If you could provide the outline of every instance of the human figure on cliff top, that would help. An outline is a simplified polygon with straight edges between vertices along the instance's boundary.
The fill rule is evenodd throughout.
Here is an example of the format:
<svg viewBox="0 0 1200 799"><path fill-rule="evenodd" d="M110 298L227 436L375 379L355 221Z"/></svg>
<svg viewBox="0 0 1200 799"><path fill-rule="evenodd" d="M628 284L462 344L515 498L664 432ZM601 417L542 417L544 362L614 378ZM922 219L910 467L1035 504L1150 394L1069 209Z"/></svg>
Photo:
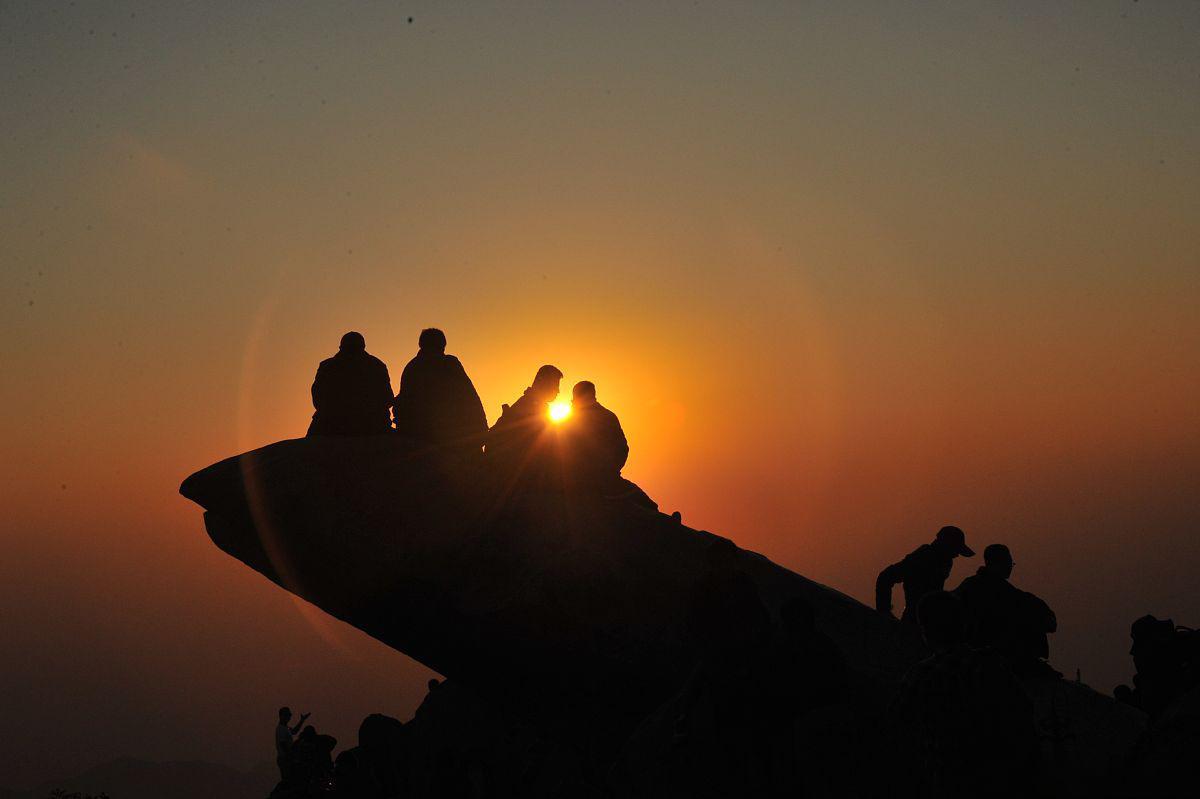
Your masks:
<svg viewBox="0 0 1200 799"><path fill-rule="evenodd" d="M544 445L544 435L550 424L548 405L558 396L563 373L554 365L544 365L538 369L531 386L512 405L504 405L501 416L488 432L486 450L489 458L503 465L528 468L535 466L530 461Z"/></svg>
<svg viewBox="0 0 1200 799"><path fill-rule="evenodd" d="M280 707L278 714L278 722L275 729L274 739L276 754L276 762L280 772L281 781L287 781L291 771L291 752L294 738L301 729L310 714L305 712L294 726L289 727L288 724L292 717L292 712L289 707Z"/></svg>
<svg viewBox="0 0 1200 799"><path fill-rule="evenodd" d="M351 331L342 336L338 353L320 363L311 389L314 414L306 436L335 435L369 435L389 432L391 428L390 409L393 399L388 369L382 361L366 351L364 338L361 333Z"/></svg>
<svg viewBox="0 0 1200 799"><path fill-rule="evenodd" d="M1044 601L1030 593L1016 588L1009 580L1014 564L1009 548L1002 544L992 544L984 549L984 563L975 574L966 578L954 592L963 602L974 622L970 639L973 646L992 648L1009 660L1018 673L1034 674L1033 668L1039 664L1042 671L1049 674L1043 662L1048 656L1048 634L1057 630L1056 616Z"/></svg>
<svg viewBox="0 0 1200 799"><path fill-rule="evenodd" d="M402 436L425 445L456 449L480 454L488 429L487 419L477 391L458 358L445 352L447 344L445 334L437 328L427 328L420 333L418 354L404 367L393 406L396 430Z"/></svg>
<svg viewBox="0 0 1200 799"><path fill-rule="evenodd" d="M888 566L879 574L876 584L876 606L879 611L890 615L892 611L891 595L893 586L898 582L903 584L905 607L901 620L915 623L917 606L923 596L934 591L942 591L951 571L954 558L960 555L970 557L976 554L966 545L964 532L956 526L945 526L940 529L932 543L921 545L901 561Z"/></svg>
<svg viewBox="0 0 1200 799"><path fill-rule="evenodd" d="M589 381L581 381L572 388L572 413L562 425L560 442L563 450L565 466L577 483L590 485L610 491L620 480L620 473L628 458L629 446L618 417L597 401L595 385Z"/></svg>

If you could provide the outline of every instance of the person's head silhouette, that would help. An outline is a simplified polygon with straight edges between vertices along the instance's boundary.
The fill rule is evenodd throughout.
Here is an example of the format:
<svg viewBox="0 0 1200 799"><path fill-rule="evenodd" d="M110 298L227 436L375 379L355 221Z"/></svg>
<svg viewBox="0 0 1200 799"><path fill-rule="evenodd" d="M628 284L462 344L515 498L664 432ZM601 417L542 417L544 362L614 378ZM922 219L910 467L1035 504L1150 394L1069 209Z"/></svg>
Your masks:
<svg viewBox="0 0 1200 799"><path fill-rule="evenodd" d="M447 345L447 341L444 332L436 328L428 328L421 331L418 342L421 351L436 354L444 354Z"/></svg>
<svg viewBox="0 0 1200 799"><path fill-rule="evenodd" d="M1011 554L1007 546L1002 544L993 544L986 547L984 551L984 559L987 570L1002 578L1006 579L1011 575L1014 564Z"/></svg>
<svg viewBox="0 0 1200 799"><path fill-rule="evenodd" d="M280 707L278 714L279 722L286 724L292 717L292 712L289 707Z"/></svg>
<svg viewBox="0 0 1200 799"><path fill-rule="evenodd" d="M559 394L561 381L563 376L562 372L555 366L547 364L538 369L531 387L534 393L547 402L551 401Z"/></svg>
<svg viewBox="0 0 1200 799"><path fill-rule="evenodd" d="M365 351L365 339L361 333L355 331L351 331L344 334L341 339L339 346L339 351L346 352L358 352Z"/></svg>
<svg viewBox="0 0 1200 799"><path fill-rule="evenodd" d="M961 529L955 526L948 525L943 527L938 531L933 544L951 557L956 557L960 555L970 557L976 553L965 544L965 535Z"/></svg>
<svg viewBox="0 0 1200 799"><path fill-rule="evenodd" d="M965 642L968 629L968 620L966 611L961 602L953 594L943 591L934 591L924 596L920 601L917 612L918 623L927 644L933 651L943 651Z"/></svg>
<svg viewBox="0 0 1200 799"><path fill-rule="evenodd" d="M589 381L580 381L573 386L572 393L572 404L578 407L582 407L596 403L596 389L594 384Z"/></svg>

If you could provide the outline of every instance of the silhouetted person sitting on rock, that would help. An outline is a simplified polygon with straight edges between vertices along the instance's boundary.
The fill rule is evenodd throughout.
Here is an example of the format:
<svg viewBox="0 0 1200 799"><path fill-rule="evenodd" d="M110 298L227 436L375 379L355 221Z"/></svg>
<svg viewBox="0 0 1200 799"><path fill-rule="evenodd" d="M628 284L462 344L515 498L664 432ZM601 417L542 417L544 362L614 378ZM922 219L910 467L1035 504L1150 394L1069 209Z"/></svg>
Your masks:
<svg viewBox="0 0 1200 799"><path fill-rule="evenodd" d="M511 405L504 405L502 414L488 434L486 451L492 463L502 469L516 469L523 477L534 479L545 477L540 472L545 466L541 461L546 440L545 434L550 424L548 405L559 395L562 372L552 365L544 365L538 369L531 386Z"/></svg>
<svg viewBox="0 0 1200 799"><path fill-rule="evenodd" d="M1018 589L1008 581L1014 564L1008 547L994 543L984 549L984 563L975 574L965 579L954 592L964 604L974 622L970 640L975 647L990 647L1009 659L1015 669L1022 674L1036 674L1035 668L1041 663L1040 672L1051 673L1042 661L1049 656L1047 634L1056 631L1056 616L1046 603L1034 595Z"/></svg>
<svg viewBox="0 0 1200 799"><path fill-rule="evenodd" d="M953 594L934 590L921 599L917 613L921 631L934 655L914 665L906 675L892 709L914 745L913 777L922 782L919 796L1028 796L1037 772L1037 741L1032 701L1000 658L971 649L966 642L971 620L961 602Z"/></svg>
<svg viewBox="0 0 1200 799"><path fill-rule="evenodd" d="M971 557L976 553L966 545L963 530L954 526L945 526L939 530L933 543L923 544L901 561L887 567L879 574L876 584L876 607L881 613L892 614L892 588L897 582L902 583L905 599L905 608L901 617L903 621L915 622L916 609L921 598L930 592L943 590L945 583L951 572L954 558L960 555Z"/></svg>
<svg viewBox="0 0 1200 799"><path fill-rule="evenodd" d="M390 410L393 400L389 374L386 366L382 361L366 352L364 337L358 332L348 332L342 337L338 353L320 363L311 391L315 410L307 435L369 435L389 432L391 428Z"/></svg>
<svg viewBox="0 0 1200 799"><path fill-rule="evenodd" d="M298 722L290 728L288 724L292 717L292 712L289 707L280 707L278 714L278 722L275 729L274 739L276 754L276 763L279 768L281 781L285 782L289 779L291 762L291 751L293 743L293 737L298 733L310 714L306 713L302 714Z"/></svg>
<svg viewBox="0 0 1200 799"><path fill-rule="evenodd" d="M562 433L569 468L578 480L609 488L618 482L629 453L628 443L617 416L597 401L595 385L589 381L581 381L572 388L572 413L563 426Z"/></svg>
<svg viewBox="0 0 1200 799"><path fill-rule="evenodd" d="M628 500L653 510L659 506L635 484L621 477L620 473L628 458L629 446L617 415L597 402L595 385L589 381L581 381L574 386L572 392L572 412L559 430L559 441L564 476L567 483L575 489L596 492L608 497Z"/></svg>
<svg viewBox="0 0 1200 799"><path fill-rule="evenodd" d="M456 357L445 353L446 339L442 330L431 328L422 331L419 337L419 352L404 368L393 406L396 431L407 438L425 445L456 449L477 454L481 451L488 428L485 412L477 392L461 363Z"/></svg>

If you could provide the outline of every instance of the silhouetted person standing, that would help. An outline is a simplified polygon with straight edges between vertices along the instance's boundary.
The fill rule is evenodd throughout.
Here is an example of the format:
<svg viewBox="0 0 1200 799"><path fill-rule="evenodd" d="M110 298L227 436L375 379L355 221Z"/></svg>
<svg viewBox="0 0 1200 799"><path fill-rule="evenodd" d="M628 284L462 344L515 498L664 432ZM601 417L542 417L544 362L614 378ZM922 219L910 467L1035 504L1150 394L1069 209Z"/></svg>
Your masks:
<svg viewBox="0 0 1200 799"><path fill-rule="evenodd" d="M538 369L533 382L512 405L505 405L501 416L488 432L487 443L487 456L502 469L513 468L520 470L527 477L534 478L543 466L538 457L545 442L544 435L550 423L548 406L558 396L562 377L561 371L552 365L544 365Z"/></svg>
<svg viewBox="0 0 1200 799"><path fill-rule="evenodd" d="M1009 548L1002 544L992 544L984 549L984 563L975 574L965 579L954 592L964 604L974 621L971 642L978 647L991 647L1011 660L1014 666L1024 673L1027 668L1048 656L1048 634L1057 631L1056 615L1041 599L1012 585L1009 580L1014 564Z"/></svg>
<svg viewBox="0 0 1200 799"><path fill-rule="evenodd" d="M389 432L391 428L390 408L393 401L390 379L386 365L382 361L366 352L364 338L359 332L348 332L342 337L337 354L321 362L312 386L312 399L315 410L307 435L369 435Z"/></svg>
<svg viewBox="0 0 1200 799"><path fill-rule="evenodd" d="M933 655L913 666L905 676L892 710L905 730L913 766L911 776L921 783L916 795L941 797L1029 795L1036 778L1038 761L1035 719L1031 700L1001 659L972 649L966 642L971 619L956 596L940 590L923 596L917 611L921 632Z"/></svg>
<svg viewBox="0 0 1200 799"><path fill-rule="evenodd" d="M289 727L288 723L292 717L292 712L289 707L280 707L278 714L278 722L275 729L274 739L276 754L276 762L280 772L281 781L287 782L291 775L292 751L293 738L301 729L310 714L305 712L294 726Z"/></svg>
<svg viewBox="0 0 1200 799"><path fill-rule="evenodd" d="M441 330L430 328L420 332L418 353L404 368L393 406L396 430L408 439L427 445L453 448L480 453L488 428L485 412L477 392L461 363L456 357L445 353L446 337Z"/></svg>
<svg viewBox="0 0 1200 799"><path fill-rule="evenodd" d="M922 545L899 562L888 566L879 574L876 584L876 607L881 613L892 614L892 587L897 583L902 583L905 597L905 608L901 617L903 621L915 622L916 609L921 598L930 592L943 590L951 571L954 558L961 555L969 557L975 554L966 544L964 532L956 526L945 526L939 530L933 543Z"/></svg>

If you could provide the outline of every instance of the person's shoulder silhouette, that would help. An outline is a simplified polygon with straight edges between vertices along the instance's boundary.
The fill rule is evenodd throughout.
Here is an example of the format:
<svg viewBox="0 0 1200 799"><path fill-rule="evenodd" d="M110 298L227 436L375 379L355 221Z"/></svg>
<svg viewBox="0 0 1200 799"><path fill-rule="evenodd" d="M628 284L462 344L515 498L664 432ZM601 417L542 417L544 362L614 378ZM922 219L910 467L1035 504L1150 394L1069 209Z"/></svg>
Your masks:
<svg viewBox="0 0 1200 799"><path fill-rule="evenodd" d="M386 365L379 359L367 352L364 338L361 333L351 331L342 336L337 354L321 362L311 389L314 413L307 435L368 435L388 432L391 428L390 408L392 401L390 378Z"/></svg>
<svg viewBox="0 0 1200 799"><path fill-rule="evenodd" d="M632 484L622 479L620 473L628 458L629 446L617 415L597 401L595 385L589 381L580 381L572 389L571 413L561 425L557 439L564 478L574 489L614 496L625 493Z"/></svg>
<svg viewBox="0 0 1200 799"><path fill-rule="evenodd" d="M489 452L494 447L508 442L502 440L514 436L520 438L519 434L522 430L527 435L535 435L549 424L548 405L558 396L563 375L557 367L547 364L538 369L532 383L517 400L503 406L503 412L491 430L493 435L489 441ZM496 436L502 432L504 436Z"/></svg>
<svg viewBox="0 0 1200 799"><path fill-rule="evenodd" d="M1018 589L1009 581L1015 564L1010 551L1005 544L991 544L984 549L984 563L975 574L964 579L955 592L972 617L973 627L971 642L978 647L990 647L1007 657L1022 674L1049 655L1048 634L1057 630L1057 621L1054 613L1044 601L1032 593ZM1042 664L1041 670L1049 675L1049 670Z"/></svg>
<svg viewBox="0 0 1200 799"><path fill-rule="evenodd" d="M580 461L577 467L593 471L600 477L616 478L627 461L629 452L628 442L617 415L597 401L596 386L590 381L580 381L572 389L572 414L567 423L568 440L574 459Z"/></svg>
<svg viewBox="0 0 1200 799"><path fill-rule="evenodd" d="M563 372L548 363L539 368L532 383L517 400L504 406L501 415L486 435L486 454L492 469L510 482L509 490L515 489L518 483L522 489L538 487L544 488L556 485L555 476L557 471L552 463L549 430L551 423L549 416L549 405L558 395Z"/></svg>
<svg viewBox="0 0 1200 799"><path fill-rule="evenodd" d="M436 328L427 328L420 333L418 340L419 351L402 372L399 389L393 404L397 432L408 438L426 444L457 448L467 451L479 451L487 431L486 416L477 391L458 358L445 352L447 341L444 333Z"/></svg>

